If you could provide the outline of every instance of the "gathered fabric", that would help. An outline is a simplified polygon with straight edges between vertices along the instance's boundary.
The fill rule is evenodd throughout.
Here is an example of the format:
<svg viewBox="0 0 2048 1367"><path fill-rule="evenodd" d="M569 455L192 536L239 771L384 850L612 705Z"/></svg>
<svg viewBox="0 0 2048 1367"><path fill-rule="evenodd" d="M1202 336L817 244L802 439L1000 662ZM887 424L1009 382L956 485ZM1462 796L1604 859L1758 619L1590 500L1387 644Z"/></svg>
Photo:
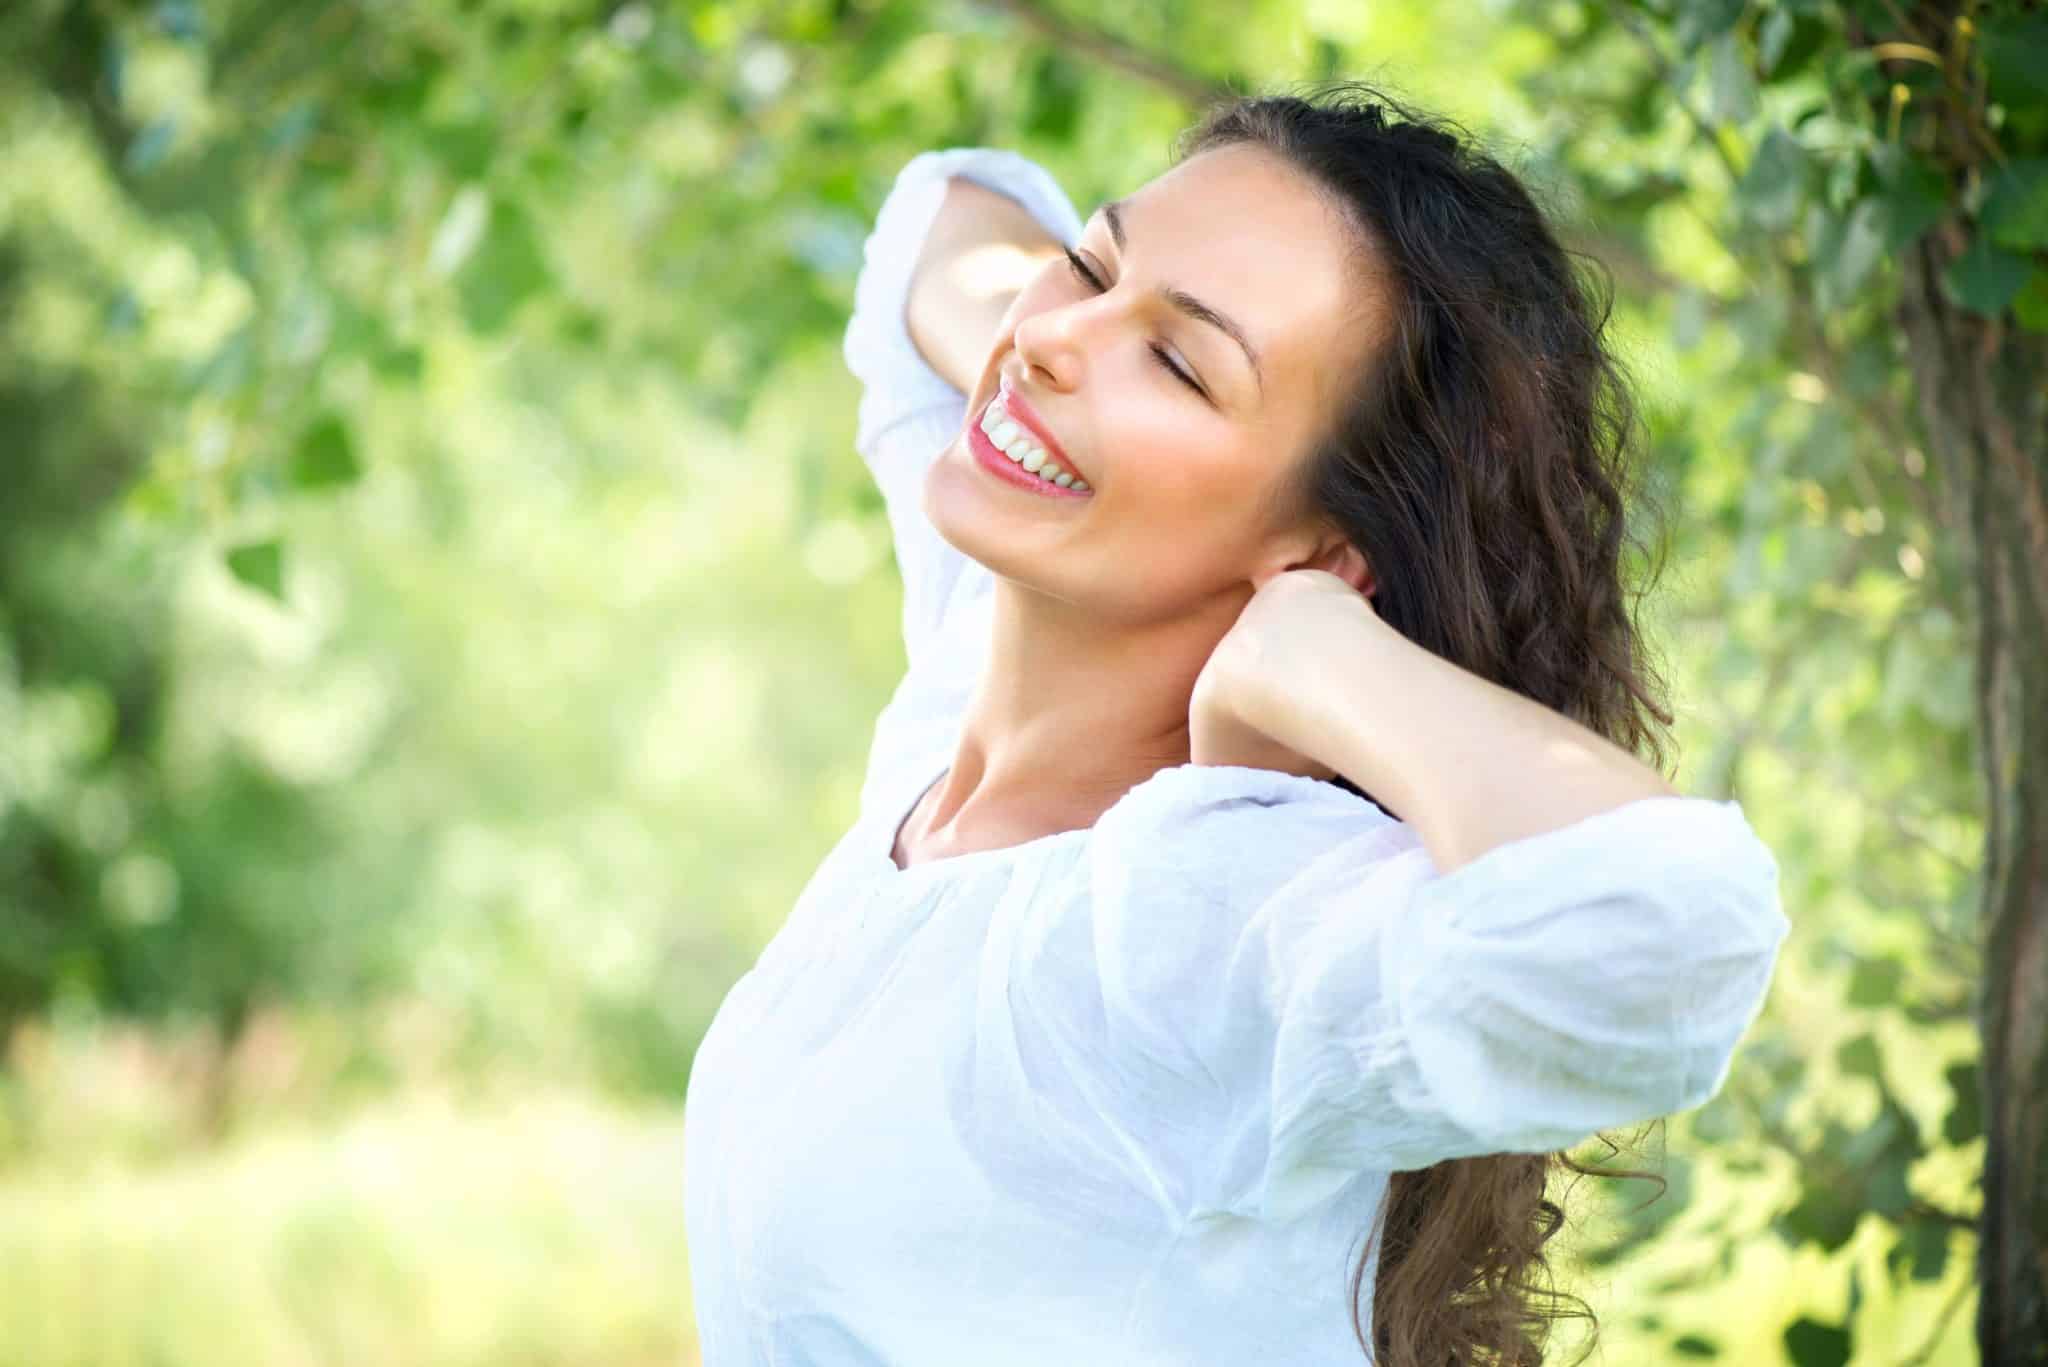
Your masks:
<svg viewBox="0 0 2048 1367"><path fill-rule="evenodd" d="M1347 1283L1392 1173L1474 1154L1551 1151L1708 1100L1763 1003L1787 924L1776 862L1733 801L1654 796L1497 848L1443 875L1411 827L1336 785L1272 770L1187 764L1160 770L1127 791L1092 827L899 869L890 857L901 822L951 762L963 714L986 662L993 577L944 541L919 511L923 471L965 424L965 400L917 352L902 321L910 274L951 176L963 175L1018 199L1062 243L1078 239L1081 220L1045 169L1009 151L966 147L918 155L900 173L867 240L844 355L863 387L855 444L882 491L903 578L907 672L876 723L856 822L818 867L780 930L724 999L695 1058L685 1098L685 1207L696 1321L706 1367L898 1367L1361 1363ZM1370 1332L1371 1263L1358 1313Z"/></svg>

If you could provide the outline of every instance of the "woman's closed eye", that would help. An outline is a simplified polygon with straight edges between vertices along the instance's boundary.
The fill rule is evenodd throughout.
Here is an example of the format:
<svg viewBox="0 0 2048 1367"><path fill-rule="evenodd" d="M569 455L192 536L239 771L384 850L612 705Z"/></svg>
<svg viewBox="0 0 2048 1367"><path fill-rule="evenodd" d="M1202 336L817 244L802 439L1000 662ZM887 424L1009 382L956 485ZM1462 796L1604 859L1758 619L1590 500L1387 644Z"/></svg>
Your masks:
<svg viewBox="0 0 2048 1367"><path fill-rule="evenodd" d="M1200 384L1170 358L1169 353L1156 342L1149 342L1148 348L1158 364L1206 400L1208 396ZM1107 287L1071 248L1062 248L1075 275L1097 293L1106 291Z"/></svg>

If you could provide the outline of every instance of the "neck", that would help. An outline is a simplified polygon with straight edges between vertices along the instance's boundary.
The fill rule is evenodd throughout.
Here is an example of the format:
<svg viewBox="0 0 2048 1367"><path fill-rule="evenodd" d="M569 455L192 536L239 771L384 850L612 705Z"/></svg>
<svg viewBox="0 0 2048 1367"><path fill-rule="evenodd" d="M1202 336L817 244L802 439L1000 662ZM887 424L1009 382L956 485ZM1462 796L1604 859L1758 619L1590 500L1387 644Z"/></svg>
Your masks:
<svg viewBox="0 0 2048 1367"><path fill-rule="evenodd" d="M1190 762L1188 705L1200 670L1250 595L1250 588L1219 595L1192 613L1167 621L1127 622L1081 613L1074 605L997 577L988 667L967 710L952 765L933 792L921 837L941 846L1001 845L1089 825L1133 787L1162 769Z"/></svg>

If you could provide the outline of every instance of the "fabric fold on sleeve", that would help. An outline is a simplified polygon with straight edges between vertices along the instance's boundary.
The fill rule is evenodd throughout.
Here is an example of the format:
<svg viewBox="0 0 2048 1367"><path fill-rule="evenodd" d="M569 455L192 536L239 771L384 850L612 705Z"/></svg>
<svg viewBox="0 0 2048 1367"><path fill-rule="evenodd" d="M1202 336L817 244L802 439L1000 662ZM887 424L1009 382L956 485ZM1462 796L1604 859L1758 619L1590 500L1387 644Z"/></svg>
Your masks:
<svg viewBox="0 0 2048 1367"><path fill-rule="evenodd" d="M1286 774L1247 782L1253 771L1193 766L1107 819L1111 837L1095 850L1094 944L1108 1034L1191 1083L1180 1094L1197 1113L1164 1118L1163 1129L1182 1141L1159 1155L1188 1218L1220 1213L1271 1220L1301 1217L1364 1171L1401 1171L1491 1152L1546 1152L1706 1101L1725 1081L1738 1042L1760 1011L1788 923L1780 907L1778 865L1732 801L1671 797L1640 799L1549 833L1506 843L1446 875L1438 873L1414 830L1332 787Z"/></svg>
<svg viewBox="0 0 2048 1367"><path fill-rule="evenodd" d="M1760 1011L1789 921L1781 910L1779 865L1733 801L1652 796L1546 834L1505 844L1417 890L1411 909L1418 937L1382 946L1417 1073L1433 1088L1445 1119L1477 1140L1528 1153L1565 1147L1601 1130L1688 1109L1709 1099L1727 1079L1736 1045Z"/></svg>

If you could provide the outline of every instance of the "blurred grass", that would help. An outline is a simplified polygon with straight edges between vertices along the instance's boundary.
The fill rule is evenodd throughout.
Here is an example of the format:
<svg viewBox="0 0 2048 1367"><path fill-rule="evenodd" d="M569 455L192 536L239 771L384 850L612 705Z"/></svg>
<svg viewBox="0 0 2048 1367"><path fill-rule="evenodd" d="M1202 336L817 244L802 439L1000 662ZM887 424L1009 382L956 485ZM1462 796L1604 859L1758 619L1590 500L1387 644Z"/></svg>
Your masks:
<svg viewBox="0 0 2048 1367"><path fill-rule="evenodd" d="M240 1367L244 1364L645 1364L694 1364L681 1194L681 1117L673 1107L639 1111L557 1091L486 1102L424 1089L367 1106L339 1125L281 1125L216 1149L203 1148L143 1167L116 1159L25 1165L0 1176L0 1362L45 1367Z"/></svg>

